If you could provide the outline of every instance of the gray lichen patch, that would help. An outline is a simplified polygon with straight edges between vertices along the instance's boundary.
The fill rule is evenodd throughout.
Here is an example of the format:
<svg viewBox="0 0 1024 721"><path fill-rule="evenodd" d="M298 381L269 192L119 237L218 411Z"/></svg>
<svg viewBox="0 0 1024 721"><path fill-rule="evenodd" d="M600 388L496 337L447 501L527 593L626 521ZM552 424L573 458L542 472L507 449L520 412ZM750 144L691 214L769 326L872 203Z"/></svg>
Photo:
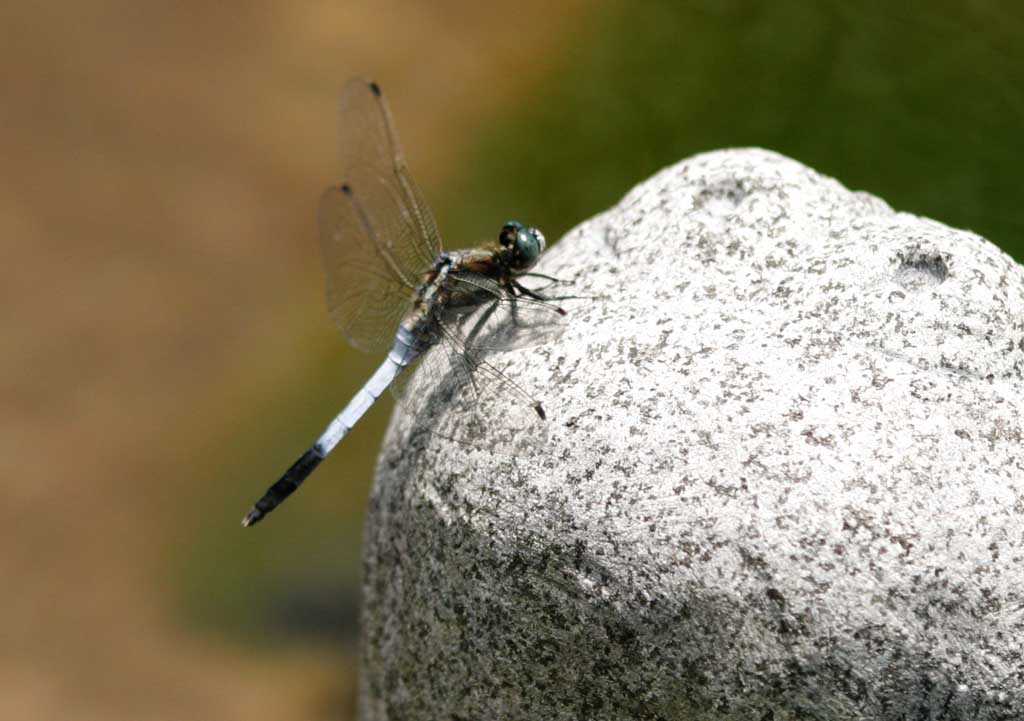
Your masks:
<svg viewBox="0 0 1024 721"><path fill-rule="evenodd" d="M363 720L425 719L903 720L1024 719L1024 454L1021 441L1024 373L1024 269L977 235L903 213L777 154L735 149L693 157L664 170L628 193L617 206L574 229L543 258L539 271L574 281L572 292L592 299L564 302L570 326L555 344L490 356L487 360L541 400L549 418L538 428L507 394L481 397L474 437L449 440L434 432L449 414L469 411L467 397L432 395L422 411L395 416L380 461L365 538L364 662L361 713Z"/></svg>

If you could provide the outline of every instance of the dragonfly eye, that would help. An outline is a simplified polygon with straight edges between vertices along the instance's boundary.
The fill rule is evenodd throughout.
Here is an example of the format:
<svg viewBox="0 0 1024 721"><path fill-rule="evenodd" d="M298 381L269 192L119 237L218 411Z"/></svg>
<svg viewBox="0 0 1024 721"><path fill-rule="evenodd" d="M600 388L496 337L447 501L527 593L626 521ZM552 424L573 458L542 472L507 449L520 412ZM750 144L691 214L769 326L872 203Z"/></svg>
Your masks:
<svg viewBox="0 0 1024 721"><path fill-rule="evenodd" d="M513 271L521 272L526 271L534 265L545 247L545 239L542 233L534 228L529 228L516 221L510 221L503 226L499 236L499 242L502 248L512 251L510 265Z"/></svg>
<svg viewBox="0 0 1024 721"><path fill-rule="evenodd" d="M538 229L534 228L529 228L528 231L530 233L536 238L539 248L538 255L545 250L546 242L544 235Z"/></svg>
<svg viewBox="0 0 1024 721"><path fill-rule="evenodd" d="M533 228L525 228L521 227L516 235L515 243L513 249L513 266L515 270L520 271L528 270L536 263L545 246L544 236L537 230Z"/></svg>
<svg viewBox="0 0 1024 721"><path fill-rule="evenodd" d="M499 243L503 248L512 249L515 245L518 233L523 230L522 224L514 221L510 221L503 226L499 235Z"/></svg>

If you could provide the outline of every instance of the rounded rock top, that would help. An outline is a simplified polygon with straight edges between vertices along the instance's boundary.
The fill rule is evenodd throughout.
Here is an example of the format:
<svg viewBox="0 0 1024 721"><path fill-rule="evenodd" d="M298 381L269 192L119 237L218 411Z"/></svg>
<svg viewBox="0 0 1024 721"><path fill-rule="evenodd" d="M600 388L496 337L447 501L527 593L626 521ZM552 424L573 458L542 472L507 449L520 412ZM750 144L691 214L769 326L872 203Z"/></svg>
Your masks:
<svg viewBox="0 0 1024 721"><path fill-rule="evenodd" d="M902 212L773 152L743 148L698 155L665 169L629 192L617 206L581 224L541 257L535 271L570 281L566 331L551 344L487 355L487 362L543 403L548 420L518 426L520 399L511 394L425 393L427 425L417 413L397 412L380 458L364 545L364 646L360 711L363 721L410 719L636 719L730 721L776 719L982 721L1024 719L1024 268L978 235ZM469 442L430 431L469 407L482 419Z"/></svg>

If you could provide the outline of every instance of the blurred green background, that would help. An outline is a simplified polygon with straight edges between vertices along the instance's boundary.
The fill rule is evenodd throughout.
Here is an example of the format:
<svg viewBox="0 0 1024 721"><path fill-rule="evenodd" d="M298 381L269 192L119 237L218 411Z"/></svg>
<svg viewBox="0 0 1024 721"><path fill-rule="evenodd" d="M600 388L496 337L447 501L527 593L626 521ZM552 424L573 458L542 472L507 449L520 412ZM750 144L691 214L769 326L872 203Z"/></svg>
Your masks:
<svg viewBox="0 0 1024 721"><path fill-rule="evenodd" d="M7 502L0 509L4 618L0 628L0 717L25 719L350 718L354 712L362 516L389 404L379 404L289 504L266 523L243 533L237 522L250 503L290 464L369 375L377 361L349 350L331 327L323 305L315 222L318 193L337 177L334 105L340 84L353 73L375 76L386 90L411 166L435 209L449 247L476 244L512 216L541 227L550 240L609 205L657 169L703 150L754 145L777 150L894 206L980 233L1024 259L1024 190L1018 181L1024 149L1024 6L1014 2L667 2L411 2L236 4L222 10L194 1L173 5L107 2L0 9L2 67L0 229L4 250L3 469Z"/></svg>

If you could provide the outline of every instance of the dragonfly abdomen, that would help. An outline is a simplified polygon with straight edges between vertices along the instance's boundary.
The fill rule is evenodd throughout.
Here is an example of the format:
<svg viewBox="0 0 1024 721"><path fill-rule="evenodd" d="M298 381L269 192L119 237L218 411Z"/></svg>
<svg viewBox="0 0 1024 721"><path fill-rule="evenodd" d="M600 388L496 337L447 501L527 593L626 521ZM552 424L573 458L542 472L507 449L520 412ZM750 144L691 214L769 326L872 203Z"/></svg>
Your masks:
<svg viewBox="0 0 1024 721"><path fill-rule="evenodd" d="M392 348L387 357L370 379L331 422L321 435L264 494L243 518L242 526L249 526L258 522L294 492L359 420L376 400L391 384L403 369L411 363L423 350L422 345L410 331L401 325L396 334Z"/></svg>
<svg viewBox="0 0 1024 721"><path fill-rule="evenodd" d="M373 375L324 431L314 445L324 457L328 454L364 414L375 401L391 384L400 372L414 360L422 352L414 336L404 326L400 326L396 334L392 349L385 360Z"/></svg>

